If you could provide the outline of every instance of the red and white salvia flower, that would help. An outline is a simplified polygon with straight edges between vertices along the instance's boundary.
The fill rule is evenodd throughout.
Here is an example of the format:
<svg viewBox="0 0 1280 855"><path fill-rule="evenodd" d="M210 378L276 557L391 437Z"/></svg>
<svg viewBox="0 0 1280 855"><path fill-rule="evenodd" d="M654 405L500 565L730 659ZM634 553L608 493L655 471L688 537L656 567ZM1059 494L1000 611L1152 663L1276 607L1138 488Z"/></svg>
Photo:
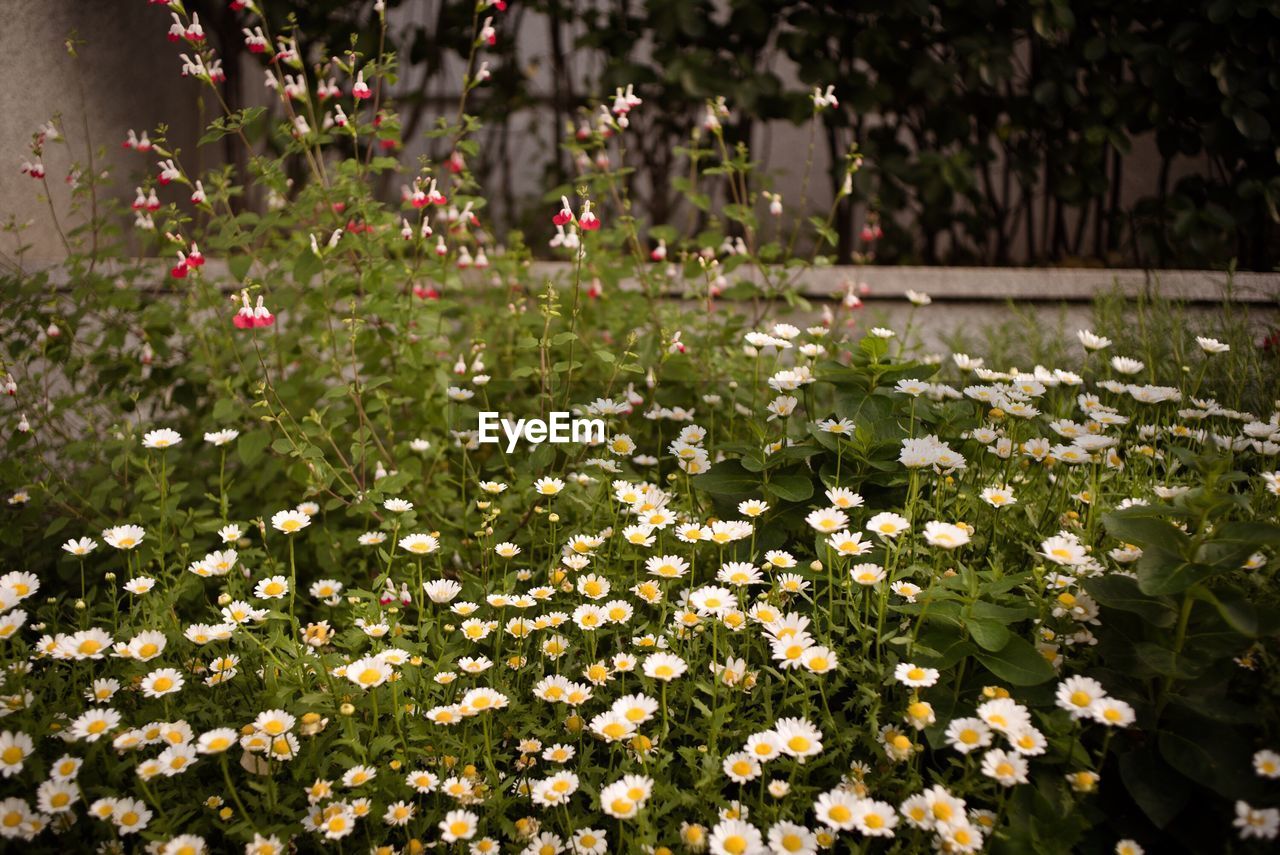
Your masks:
<svg viewBox="0 0 1280 855"><path fill-rule="evenodd" d="M473 263L473 260L467 247L464 244L459 250L456 266L460 269L465 269L471 267Z"/></svg>
<svg viewBox="0 0 1280 855"><path fill-rule="evenodd" d="M322 80L317 84L317 95L320 101L324 101L330 98L335 98L340 96L341 92L337 85L335 78L331 77L326 81Z"/></svg>
<svg viewBox="0 0 1280 855"><path fill-rule="evenodd" d="M180 18L177 13L172 13L172 23L167 33L167 39L171 42L176 43L184 39L186 34L186 27Z"/></svg>
<svg viewBox="0 0 1280 855"><path fill-rule="evenodd" d="M493 16L485 18L480 33L480 40L486 43L490 46L496 45L496 29L492 26Z"/></svg>
<svg viewBox="0 0 1280 855"><path fill-rule="evenodd" d="M597 115L597 120L596 131L607 139L615 134L615 130L619 125L619 120L615 118L607 106L601 103L599 112Z"/></svg>
<svg viewBox="0 0 1280 855"><path fill-rule="evenodd" d="M612 110L613 114L618 117L618 124L623 127L627 127L626 115L635 107L643 103L642 99L635 95L633 84L628 84L625 90L620 86L616 90Z"/></svg>
<svg viewBox="0 0 1280 855"><path fill-rule="evenodd" d="M150 212L159 211L161 204L156 190L153 187L150 191L145 203L146 210Z"/></svg>
<svg viewBox="0 0 1280 855"><path fill-rule="evenodd" d="M473 210L474 202L468 201L464 206L461 212L457 212L451 205L449 212L449 221L457 224L457 229L464 229L469 226L472 227L480 227L480 222Z"/></svg>
<svg viewBox="0 0 1280 855"><path fill-rule="evenodd" d="M171 275L175 278L181 279L186 277L190 268L189 261L184 252L180 250L177 253L178 262L175 266L171 268Z"/></svg>
<svg viewBox="0 0 1280 855"><path fill-rule="evenodd" d="M294 116L293 123L293 133L295 137L300 138L311 133L311 129L305 117L299 114Z"/></svg>
<svg viewBox="0 0 1280 855"><path fill-rule="evenodd" d="M17 385L15 380L11 374L6 373L5 377L4 388L5 394L11 397L16 396L17 389Z"/></svg>
<svg viewBox="0 0 1280 855"><path fill-rule="evenodd" d="M357 71L357 77L352 89L352 95L357 99L366 99L372 97L372 92L370 88L364 80L363 70Z"/></svg>
<svg viewBox="0 0 1280 855"><path fill-rule="evenodd" d="M286 64L300 68L301 62L295 39L291 37L287 39L278 35L277 40L278 45L275 57L275 62Z"/></svg>
<svg viewBox="0 0 1280 855"><path fill-rule="evenodd" d="M198 13L193 12L191 22L187 28L185 34L186 39L193 42L201 42L205 41L206 36L199 19Z"/></svg>
<svg viewBox="0 0 1280 855"><path fill-rule="evenodd" d="M588 297L592 299L597 299L603 295L603 285L599 277L593 277L589 286L587 293Z"/></svg>
<svg viewBox="0 0 1280 855"><path fill-rule="evenodd" d="M428 200L426 192L422 187L420 179L415 179L414 186L411 192L408 187L402 187L402 197L415 208L422 208L431 204Z"/></svg>
<svg viewBox="0 0 1280 855"><path fill-rule="evenodd" d="M194 77L202 79L207 79L210 75L202 57L198 54L193 58L185 53L178 54L182 62L181 77Z"/></svg>
<svg viewBox="0 0 1280 855"><path fill-rule="evenodd" d="M441 296L440 291L433 286L424 286L420 284L414 284L413 289L414 296L420 299L438 300Z"/></svg>
<svg viewBox="0 0 1280 855"><path fill-rule="evenodd" d="M501 12L506 11L507 8L507 4L506 0L486 0L486 7L495 8Z"/></svg>
<svg viewBox="0 0 1280 855"><path fill-rule="evenodd" d="M437 242L435 248L436 255L442 257L447 255L448 250L444 242L443 236L437 236Z"/></svg>
<svg viewBox="0 0 1280 855"><path fill-rule="evenodd" d="M211 60L208 66L208 76L211 83L225 83L226 77L221 58L216 58Z"/></svg>
<svg viewBox="0 0 1280 855"><path fill-rule="evenodd" d="M821 110L827 107L837 108L839 104L834 92L834 85L827 85L825 92L819 87L815 86L811 97L816 111Z"/></svg>
<svg viewBox="0 0 1280 855"><path fill-rule="evenodd" d="M241 29L245 37L245 44L247 48L251 53L260 54L267 50L269 43L265 36L260 26L252 29L245 28Z"/></svg>
<svg viewBox="0 0 1280 855"><path fill-rule="evenodd" d="M33 162L29 161L24 161L20 170L20 172L38 180L44 178L46 173L44 166L41 161L38 159Z"/></svg>
<svg viewBox="0 0 1280 855"><path fill-rule="evenodd" d="M466 167L465 159L460 151L455 150L451 154L446 163L446 165L450 172L456 174L461 173Z"/></svg>
<svg viewBox="0 0 1280 855"><path fill-rule="evenodd" d="M483 248L482 247L478 249L474 262L474 266L478 269L487 269L490 265L489 260Z"/></svg>
<svg viewBox="0 0 1280 855"><path fill-rule="evenodd" d="M682 331L675 331L667 348L669 354L674 354L678 353L683 354L687 351L686 345L681 340Z"/></svg>
<svg viewBox="0 0 1280 855"><path fill-rule="evenodd" d="M553 224L557 226L564 226L574 221L574 215L566 196L562 196L562 208L553 217Z"/></svg>
<svg viewBox="0 0 1280 855"><path fill-rule="evenodd" d="M667 247L664 239L660 239L657 247L652 250L650 254L652 260L656 262L665 260L667 257Z"/></svg>
<svg viewBox="0 0 1280 855"><path fill-rule="evenodd" d="M333 118L333 123L340 127L346 127L348 123L348 118L340 104L335 105L335 110Z"/></svg>
<svg viewBox="0 0 1280 855"><path fill-rule="evenodd" d="M199 249L196 243L192 241L187 257L187 266L190 268L197 268L203 266L205 262L205 258Z"/></svg>
<svg viewBox="0 0 1280 855"><path fill-rule="evenodd" d="M401 235L403 240L408 241L413 239L414 235L414 231L412 227L406 219L402 218L402 222Z"/></svg>
<svg viewBox="0 0 1280 855"><path fill-rule="evenodd" d="M126 138L122 143L122 148L129 149L136 149L138 142L138 137L133 129L129 129Z"/></svg>
<svg viewBox="0 0 1280 855"><path fill-rule="evenodd" d="M475 79L477 83L482 83L488 81L491 77L491 72L489 67L489 63L487 60L482 62L476 74Z"/></svg>
<svg viewBox="0 0 1280 855"><path fill-rule="evenodd" d="M724 96L719 96L713 101L708 103L707 110L704 116L703 128L708 131L715 131L720 129L724 120L728 120L730 113Z"/></svg>
<svg viewBox="0 0 1280 855"><path fill-rule="evenodd" d="M251 304L248 290L243 290L241 296L242 304L233 320L234 326L239 329L248 329L271 326L275 323L275 317L265 308L263 297L259 295L256 306Z"/></svg>
<svg viewBox="0 0 1280 855"><path fill-rule="evenodd" d="M762 194L770 200L769 209L770 215L777 217L781 216L783 212L782 197L780 193L773 193L766 191Z"/></svg>
<svg viewBox="0 0 1280 855"><path fill-rule="evenodd" d="M447 199L443 193L438 190L436 179L432 179L427 194L427 198L430 203L439 206L447 204Z"/></svg>
<svg viewBox="0 0 1280 855"><path fill-rule="evenodd" d="M195 187L191 195L190 200L192 204L199 205L206 203L206 194L201 181L197 180L195 183Z"/></svg>
<svg viewBox="0 0 1280 855"><path fill-rule="evenodd" d="M305 100L307 95L307 90L306 85L301 75L294 76L289 74L283 75L284 85L283 92L290 98L296 100Z"/></svg>
<svg viewBox="0 0 1280 855"><path fill-rule="evenodd" d="M588 123L584 122L576 126L575 136L578 141L585 141L589 139L591 135L591 129Z"/></svg>
<svg viewBox="0 0 1280 855"><path fill-rule="evenodd" d="M155 230L155 224L153 218L148 214L139 211L135 213L134 227L139 229L146 230Z"/></svg>
<svg viewBox="0 0 1280 855"><path fill-rule="evenodd" d="M61 135L57 127L54 122L50 120L36 130L36 146L42 146L48 141L55 141L61 139Z"/></svg>
<svg viewBox="0 0 1280 855"><path fill-rule="evenodd" d="M550 240L548 245L552 248L558 248L575 249L579 247L580 240L576 229L571 223L566 231L566 226L560 225L556 226L557 233Z"/></svg>
<svg viewBox="0 0 1280 855"><path fill-rule="evenodd" d="M874 224L869 223L862 228L860 232L860 239L866 243L872 243L883 237L883 231L878 223Z"/></svg>
<svg viewBox="0 0 1280 855"><path fill-rule="evenodd" d="M181 179L182 176L172 159L160 161L158 165L160 169L158 180L162 185L166 185L177 179Z"/></svg>

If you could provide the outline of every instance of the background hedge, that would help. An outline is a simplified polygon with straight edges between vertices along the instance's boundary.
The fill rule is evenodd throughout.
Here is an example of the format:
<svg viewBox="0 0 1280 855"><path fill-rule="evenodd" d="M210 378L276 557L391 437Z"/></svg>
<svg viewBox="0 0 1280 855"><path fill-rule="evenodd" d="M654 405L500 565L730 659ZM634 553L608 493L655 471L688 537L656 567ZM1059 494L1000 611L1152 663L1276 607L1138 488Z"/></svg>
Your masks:
<svg viewBox="0 0 1280 855"><path fill-rule="evenodd" d="M723 94L734 109L730 133L745 140L760 121L809 121L812 85L834 83L841 109L824 112L817 140L836 163L855 139L867 157L855 194L839 210L840 256L847 261L860 249L859 232L869 212L880 211L886 235L876 249L881 262L970 264L1067 263L1157 266L1275 268L1279 254L1277 201L1280 197L1280 3L1275 0L835 0L829 2L750 0L514 0L503 28L547 27L550 58L522 56L520 39L502 39L492 81L468 105L486 120L485 160L471 165L482 182L508 204L503 227L525 226L536 237L546 228L542 199L519 199L512 187L513 153L530 142L512 138L511 114L534 105L547 114L542 140L557 152L539 186L550 187L571 178L572 162L556 143L566 122L620 85L634 83L651 108L636 123L627 153L638 167L638 193L652 222L670 222L686 211L667 177L682 173L681 145L699 121L707 99ZM466 52L474 0L388 0L415 22L396 31L403 80L416 83L399 97L408 131L426 130L444 105L427 93L458 67L447 59ZM346 0L274 0L265 4L278 33L294 18L304 33L323 34L329 48L377 53L372 3ZM223 0L193 0L220 48L233 56L243 48L237 19ZM532 59L551 62L552 91L535 91L525 70ZM234 98L257 97L258 80L232 76ZM603 66L587 89L567 69ZM778 73L783 55L798 66L798 81ZM1143 185L1122 195L1122 183L1140 171Z"/></svg>

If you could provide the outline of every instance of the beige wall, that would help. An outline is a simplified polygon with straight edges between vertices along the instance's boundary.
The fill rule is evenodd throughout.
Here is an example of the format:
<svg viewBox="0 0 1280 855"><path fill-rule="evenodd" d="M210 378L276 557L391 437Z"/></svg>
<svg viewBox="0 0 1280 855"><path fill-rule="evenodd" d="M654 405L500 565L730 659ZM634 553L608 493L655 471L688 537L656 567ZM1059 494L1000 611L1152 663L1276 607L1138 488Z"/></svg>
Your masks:
<svg viewBox="0 0 1280 855"><path fill-rule="evenodd" d="M166 121L173 129L171 136L190 151L196 122L191 85L179 78L179 63L166 38L168 14L142 0L0 0L0 135L0 221L12 217L34 224L25 234L33 260L59 259L63 253L39 182L19 173L36 129L60 113L69 145L49 145L44 158L53 204L66 229L73 221L69 212L69 190L64 182L71 162L87 163L83 118L87 116L94 145L106 148L106 164L115 174L114 191L132 200L133 175L154 169L155 158L124 151L120 146L128 127L141 130ZM73 60L62 45L74 30L84 42L79 60ZM14 243L10 235L0 235L0 251L6 259L13 256ZM87 103L82 111L77 75L83 80Z"/></svg>

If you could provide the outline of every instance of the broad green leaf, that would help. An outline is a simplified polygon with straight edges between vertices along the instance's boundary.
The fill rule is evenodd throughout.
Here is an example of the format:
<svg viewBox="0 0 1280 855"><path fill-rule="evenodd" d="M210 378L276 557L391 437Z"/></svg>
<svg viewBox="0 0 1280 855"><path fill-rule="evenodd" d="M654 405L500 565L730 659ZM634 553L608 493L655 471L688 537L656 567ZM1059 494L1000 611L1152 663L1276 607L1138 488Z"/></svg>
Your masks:
<svg viewBox="0 0 1280 855"><path fill-rule="evenodd" d="M1015 686L1033 686L1054 679L1056 674L1051 664L1031 643L1020 637L1013 637L997 652L978 651L975 655L980 662L999 678Z"/></svg>

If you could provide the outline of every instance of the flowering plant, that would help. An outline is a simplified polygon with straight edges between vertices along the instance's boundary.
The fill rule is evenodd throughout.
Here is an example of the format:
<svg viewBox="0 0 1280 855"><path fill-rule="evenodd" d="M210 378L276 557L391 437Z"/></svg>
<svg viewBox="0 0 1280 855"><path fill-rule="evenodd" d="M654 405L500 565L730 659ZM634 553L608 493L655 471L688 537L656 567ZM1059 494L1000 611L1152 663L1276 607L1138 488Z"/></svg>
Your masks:
<svg viewBox="0 0 1280 855"><path fill-rule="evenodd" d="M0 835L58 849L68 840L170 853L366 845L378 850L800 852L849 847L956 852L1165 849L1180 839L1208 849L1277 835L1275 646L1280 430L1275 387L1246 338L1196 338L1185 372L1082 330L1082 357L1055 369L991 370L980 357L920 358L910 332L854 325L858 288L804 328L767 315L773 301L811 312L793 286L820 257L796 258L789 248L805 222L823 239L823 218L785 226L779 198L756 189L748 151L730 151L717 131L728 105L713 100L688 155L699 182L718 182L733 199L697 234L631 217L625 131L644 97L624 86L568 144L583 168L579 183L548 206L564 267L540 268L517 234L499 248L466 160L475 152L465 96L484 81L483 50L501 37L501 3L477 2L460 111L430 133L446 154L413 169L393 157L402 142L388 96L394 56L303 57L298 33L270 33L254 2L240 2L250 52L261 54L276 103L218 117L205 138L238 137L255 152L245 179L226 168L193 175L160 128L127 140L161 165L135 192L130 237L115 232L101 174L90 169L77 187L87 224L66 231L65 282L50 271L12 274L5 347L8 500L0 594L0 653L7 666L0 706ZM606 421L606 441L510 451L476 442L480 410L543 415L564 409ZM216 100L223 74L197 18L167 2L185 74ZM125 260L132 241L166 248L165 266ZM396 205L377 196L382 175L406 179ZM1236 382L1214 388L1212 364L1229 360ZM37 135L39 181L57 127ZM251 147L261 133L281 148L274 159ZM239 205L246 193L264 194L263 211Z"/></svg>

